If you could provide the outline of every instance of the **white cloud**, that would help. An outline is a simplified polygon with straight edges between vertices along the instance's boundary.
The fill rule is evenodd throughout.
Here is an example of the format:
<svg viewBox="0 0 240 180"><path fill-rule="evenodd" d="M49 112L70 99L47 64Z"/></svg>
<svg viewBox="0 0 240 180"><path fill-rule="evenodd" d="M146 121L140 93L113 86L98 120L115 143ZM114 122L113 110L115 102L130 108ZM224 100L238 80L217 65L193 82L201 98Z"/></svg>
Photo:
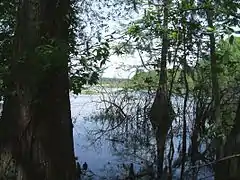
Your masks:
<svg viewBox="0 0 240 180"><path fill-rule="evenodd" d="M104 70L103 77L118 78L129 78L133 76L134 75L135 69L133 66L139 65L141 64L140 59L139 59L135 56L128 55L124 56L118 56L115 55L111 56L109 61L110 62L106 63L107 68Z"/></svg>

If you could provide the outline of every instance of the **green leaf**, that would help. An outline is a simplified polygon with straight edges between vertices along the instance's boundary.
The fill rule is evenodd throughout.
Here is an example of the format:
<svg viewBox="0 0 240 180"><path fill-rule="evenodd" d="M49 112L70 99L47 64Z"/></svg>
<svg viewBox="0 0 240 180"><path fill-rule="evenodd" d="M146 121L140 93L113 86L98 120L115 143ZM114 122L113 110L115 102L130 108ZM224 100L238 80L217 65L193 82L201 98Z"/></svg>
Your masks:
<svg viewBox="0 0 240 180"><path fill-rule="evenodd" d="M207 32L214 32L215 30L216 29L212 27L208 27L206 28Z"/></svg>

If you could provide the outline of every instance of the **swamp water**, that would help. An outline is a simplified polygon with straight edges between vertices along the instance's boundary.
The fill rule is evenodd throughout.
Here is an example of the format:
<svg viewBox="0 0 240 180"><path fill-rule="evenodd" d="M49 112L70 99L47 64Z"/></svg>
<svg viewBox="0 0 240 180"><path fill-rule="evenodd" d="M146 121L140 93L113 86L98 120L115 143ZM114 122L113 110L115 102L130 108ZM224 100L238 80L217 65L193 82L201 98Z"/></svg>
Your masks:
<svg viewBox="0 0 240 180"><path fill-rule="evenodd" d="M80 164L87 162L90 171L91 171L94 178L92 179L99 179L104 176L117 176L116 171L117 164L121 163L121 161L118 157L114 155L114 153L111 148L111 142L105 139L108 137L104 137L94 143L89 135L89 130L97 129L98 127L95 122L90 122L89 119L97 110L98 112L99 103L98 103L100 99L98 95L82 95L75 97L71 96L70 100L71 102L71 110L74 127L73 133L74 137L74 141L75 157L76 155Z"/></svg>
<svg viewBox="0 0 240 180"><path fill-rule="evenodd" d="M123 163L127 164L134 163L135 170L139 170L142 166L140 158L136 161L131 161L132 157L127 160L122 158L116 154L112 147L112 142L108 140L107 141L108 137L104 136L94 143L93 142L93 137L89 136L89 130L99 129L101 125L97 125L91 118L94 114L98 112L100 107L100 95L81 95L77 96L71 96L70 100L71 102L71 109L72 117L74 125L74 142L75 154L77 157L80 164L87 162L92 178L83 178L86 179L90 179L99 180L103 178L100 177L105 177L104 179L117 179L117 176L121 176L123 174L118 167L122 165ZM203 177L207 180L211 180L213 177L206 178L210 173L205 171ZM180 142L182 141L178 138L173 141L177 148ZM179 155L175 154L176 158ZM175 172L178 174L178 170ZM173 178L176 180L179 178Z"/></svg>

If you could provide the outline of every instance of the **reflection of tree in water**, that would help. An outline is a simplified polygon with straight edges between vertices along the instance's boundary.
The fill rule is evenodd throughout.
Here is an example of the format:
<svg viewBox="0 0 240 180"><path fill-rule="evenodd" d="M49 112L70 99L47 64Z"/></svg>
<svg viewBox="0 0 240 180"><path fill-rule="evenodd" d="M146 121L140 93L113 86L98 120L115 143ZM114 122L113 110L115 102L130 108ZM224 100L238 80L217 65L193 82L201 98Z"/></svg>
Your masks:
<svg viewBox="0 0 240 180"><path fill-rule="evenodd" d="M149 179L153 179L156 173L157 158L156 147L156 138L148 115L153 100L154 94L150 92L142 91L119 90L121 91L109 92L102 94L100 102L100 109L88 119L95 122L96 122L98 128L91 130L89 136L93 142L104 139L110 142L112 151L119 159L119 163L109 163L104 168L106 176L111 174L109 171L113 172L121 177L123 173L125 177L129 175L130 165L133 162L135 176L139 179L148 177ZM164 160L164 171L166 178L170 171L173 175L172 178L174 179L179 176L180 169L182 164L181 156L182 152L182 139L183 97L172 97L173 106L175 113L175 118L167 135ZM200 169L196 166L211 161L211 159L207 160L205 158L207 157L211 158L208 147L210 142L206 138L198 139L198 147L202 148L202 154L197 151L192 152L197 144L192 143L194 131L195 112L193 108L195 105L193 99L189 99L187 109L187 147L188 151L186 154L187 158L186 163L186 168L185 175L186 179L190 174L194 173L198 174ZM193 156L195 157L195 161L198 161L195 168L191 168L193 161ZM209 168L204 166L201 169L209 175ZM202 177L206 177L205 173Z"/></svg>
<svg viewBox="0 0 240 180"><path fill-rule="evenodd" d="M144 92L128 92L123 90L118 92L114 92L111 94L101 96L101 103L102 105L98 112L93 115L89 120L95 121L101 128L90 131L90 137L93 137L93 140L99 140L103 138L111 142L111 147L115 155L119 156L119 162L126 162L125 166L129 166L132 161L134 164L134 169L138 170L143 166L147 164L150 165L154 163L155 155L155 142L153 134L151 125L148 119L148 111L151 104L152 94ZM125 168L125 170L129 168Z"/></svg>
<svg viewBox="0 0 240 180"><path fill-rule="evenodd" d="M90 118L99 124L101 128L97 129L91 131L91 136L96 140L103 138L111 142L113 153L118 156L121 162L125 162L129 165L133 161L135 171L143 171L142 176L147 174L151 175L155 167L156 159L156 144L153 130L151 124L149 120L148 114L154 95L153 93L143 91L135 92L131 92L122 90L108 95L107 96L103 94L101 100L102 106L99 111Z"/></svg>

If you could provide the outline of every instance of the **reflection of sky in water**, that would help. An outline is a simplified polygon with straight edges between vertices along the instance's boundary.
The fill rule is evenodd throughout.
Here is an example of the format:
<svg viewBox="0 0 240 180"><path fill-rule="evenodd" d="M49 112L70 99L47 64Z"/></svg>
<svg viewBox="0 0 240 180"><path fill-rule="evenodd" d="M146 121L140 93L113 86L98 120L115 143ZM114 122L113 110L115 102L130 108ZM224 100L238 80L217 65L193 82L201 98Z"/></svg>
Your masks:
<svg viewBox="0 0 240 180"><path fill-rule="evenodd" d="M95 102L99 102L100 99L98 95L82 95L75 97L71 96L70 101L71 99L71 106L72 116L74 124L74 137L75 153L78 158L80 163L82 164L85 162L87 162L91 171L98 175L106 174L101 172L106 166L109 167L113 166L114 170L117 166L116 163L120 163L119 157L113 155L113 153L110 148L110 141L104 140L106 137L100 140L101 144L93 146L89 140L87 136L87 131L89 130L96 129L97 125L95 123L85 120L92 115L98 110L99 106L100 105ZM173 99L173 103L175 111L177 111L176 107L181 108L183 104L180 99ZM174 137L174 145L176 149L181 142L181 138L180 140L179 137ZM179 156L179 152L174 152L174 160ZM182 116L177 120L180 125L182 122ZM187 146L189 146L190 140L188 136ZM188 122L188 128L190 129L191 125ZM110 171L105 173L110 174ZM119 146L118 150L120 150L121 149ZM193 106L190 103L189 106ZM170 149L167 146L166 149ZM178 174L178 169L176 173ZM211 179L210 177L206 179ZM138 166L137 170L140 167ZM110 165L108 164L110 161ZM207 175L203 175L204 177ZM193 109L189 110L192 111ZM180 130L181 133L181 129Z"/></svg>
<svg viewBox="0 0 240 180"><path fill-rule="evenodd" d="M74 124L74 137L75 153L81 163L82 163L86 161L88 163L89 167L94 173L98 173L104 166L106 163L114 161L114 157L111 154L110 150L106 144L109 142L105 141L102 141L102 146L91 146L91 142L88 141L87 134L87 130L88 130L97 126L93 123L88 122L84 119L92 115L92 114L96 109L97 111L97 104L93 101L97 101L99 100L98 96L81 95L76 98L72 97L71 98L71 108L73 121L76 120Z"/></svg>

